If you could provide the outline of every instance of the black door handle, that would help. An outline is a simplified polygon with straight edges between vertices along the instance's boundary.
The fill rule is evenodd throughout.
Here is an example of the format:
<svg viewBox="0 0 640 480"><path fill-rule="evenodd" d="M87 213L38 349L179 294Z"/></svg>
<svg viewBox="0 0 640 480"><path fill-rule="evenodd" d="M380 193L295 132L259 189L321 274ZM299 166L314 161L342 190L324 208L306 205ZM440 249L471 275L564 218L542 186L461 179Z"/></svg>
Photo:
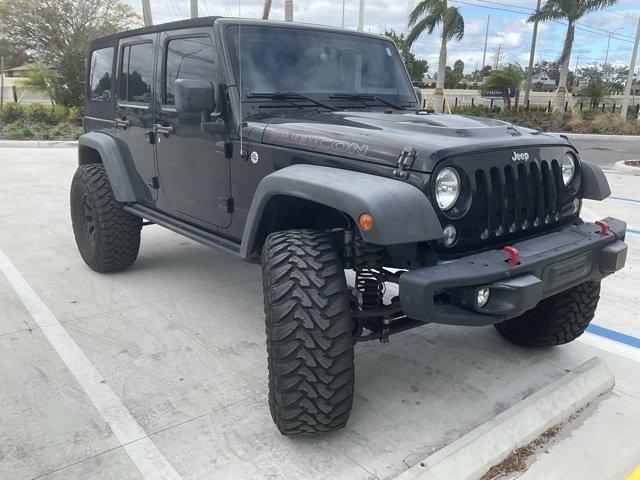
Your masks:
<svg viewBox="0 0 640 480"><path fill-rule="evenodd" d="M125 118L120 119L116 118L113 123L115 128L121 128L126 130L130 125L130 121Z"/></svg>
<svg viewBox="0 0 640 480"><path fill-rule="evenodd" d="M144 136L146 141L152 145L156 143L156 134L154 130L155 129L144 130Z"/></svg>
<svg viewBox="0 0 640 480"><path fill-rule="evenodd" d="M168 125L154 124L153 127L153 131L158 134L163 134L167 139L171 134L175 133L175 129L176 130L174 126Z"/></svg>

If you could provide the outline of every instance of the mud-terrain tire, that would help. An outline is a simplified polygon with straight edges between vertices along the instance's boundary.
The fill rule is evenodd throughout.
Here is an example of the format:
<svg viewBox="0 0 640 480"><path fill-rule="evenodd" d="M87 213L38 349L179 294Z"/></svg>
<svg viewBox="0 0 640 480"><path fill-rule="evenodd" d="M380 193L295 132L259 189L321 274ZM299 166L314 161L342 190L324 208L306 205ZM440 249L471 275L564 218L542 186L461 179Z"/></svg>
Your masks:
<svg viewBox="0 0 640 480"><path fill-rule="evenodd" d="M80 254L87 265L95 271L103 273L120 271L135 263L139 250L142 219L125 211L120 203L116 201L106 172L102 164L86 164L78 167L72 182L70 199L72 224L76 241Z"/></svg>
<svg viewBox="0 0 640 480"><path fill-rule="evenodd" d="M569 343L582 335L593 318L599 301L600 282L586 282L570 289L543 300L533 309L518 317L495 325L502 336L517 345L539 347L554 346Z"/></svg>
<svg viewBox="0 0 640 480"><path fill-rule="evenodd" d="M272 417L280 432L285 435L320 434L345 427L351 410L354 388L354 352L350 308L342 258L328 233L309 230L293 230L270 234L264 246L262 261L268 361L269 404Z"/></svg>

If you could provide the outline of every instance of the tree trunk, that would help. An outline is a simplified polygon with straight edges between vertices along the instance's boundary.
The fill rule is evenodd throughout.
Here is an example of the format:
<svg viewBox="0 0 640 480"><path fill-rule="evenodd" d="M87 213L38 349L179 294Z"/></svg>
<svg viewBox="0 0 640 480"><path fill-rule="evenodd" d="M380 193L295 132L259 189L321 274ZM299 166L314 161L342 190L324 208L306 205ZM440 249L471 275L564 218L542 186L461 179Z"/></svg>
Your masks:
<svg viewBox="0 0 640 480"><path fill-rule="evenodd" d="M265 20L269 19L270 12L272 3L272 0L265 0L264 3L262 19Z"/></svg>
<svg viewBox="0 0 640 480"><path fill-rule="evenodd" d="M442 40L440 52L438 69L436 87L434 94L434 109L436 113L443 113L444 109L443 107L444 97L444 88L446 72L447 48L446 40L443 36Z"/></svg>
<svg viewBox="0 0 640 480"><path fill-rule="evenodd" d="M569 21L568 27L562 54L560 59L561 61L559 81L555 102L555 111L564 112L564 107L569 98L567 88L567 83L570 59L575 29L573 22Z"/></svg>

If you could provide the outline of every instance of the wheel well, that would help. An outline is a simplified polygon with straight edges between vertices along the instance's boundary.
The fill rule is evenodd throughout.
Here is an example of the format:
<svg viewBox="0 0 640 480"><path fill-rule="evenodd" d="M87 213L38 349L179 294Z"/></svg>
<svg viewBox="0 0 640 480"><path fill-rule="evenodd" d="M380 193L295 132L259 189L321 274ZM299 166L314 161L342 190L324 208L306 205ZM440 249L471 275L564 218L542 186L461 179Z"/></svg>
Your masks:
<svg viewBox="0 0 640 480"><path fill-rule="evenodd" d="M260 253L268 235L274 232L293 229L309 229L326 230L336 228L349 228L353 222L348 215L334 208L302 198L285 195L276 195L270 199L264 209L257 235L252 251Z"/></svg>
<svg viewBox="0 0 640 480"><path fill-rule="evenodd" d="M78 152L78 162L79 166L88 164L92 164L103 163L99 152L94 148L80 145Z"/></svg>

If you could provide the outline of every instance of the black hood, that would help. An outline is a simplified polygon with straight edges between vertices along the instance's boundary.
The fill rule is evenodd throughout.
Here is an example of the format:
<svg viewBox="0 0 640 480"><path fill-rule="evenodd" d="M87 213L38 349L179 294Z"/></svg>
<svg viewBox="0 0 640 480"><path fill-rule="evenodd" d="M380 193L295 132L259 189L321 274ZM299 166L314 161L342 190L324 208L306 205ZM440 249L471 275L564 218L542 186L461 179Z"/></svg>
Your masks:
<svg viewBox="0 0 640 480"><path fill-rule="evenodd" d="M362 111L344 111L321 113L294 113L275 116L252 121L252 127L262 130L261 143L340 156L394 167L403 148L412 147L417 153L412 170L430 173L439 161L449 156L488 150L550 145L568 145L567 141L559 137L520 127L515 127L505 122L486 118L422 113L393 113Z"/></svg>

